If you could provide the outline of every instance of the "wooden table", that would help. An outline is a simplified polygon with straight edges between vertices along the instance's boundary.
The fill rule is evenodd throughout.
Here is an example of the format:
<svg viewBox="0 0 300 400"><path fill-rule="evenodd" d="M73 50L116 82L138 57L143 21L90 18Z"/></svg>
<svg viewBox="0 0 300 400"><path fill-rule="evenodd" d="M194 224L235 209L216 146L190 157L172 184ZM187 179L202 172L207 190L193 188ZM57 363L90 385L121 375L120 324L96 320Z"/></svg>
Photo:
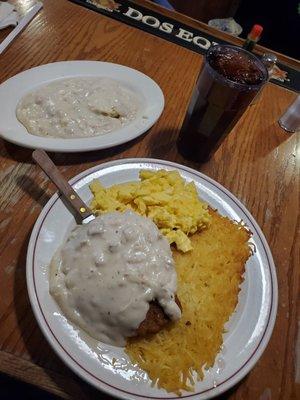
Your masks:
<svg viewBox="0 0 300 400"><path fill-rule="evenodd" d="M166 106L162 116L148 134L137 140L113 149L82 154L51 154L53 159L67 179L90 167L108 160L137 156L161 158L178 162L201 171L222 184L237 196L247 207L259 223L271 247L277 269L279 288L279 308L274 332L267 348L258 363L245 379L222 398L237 399L283 400L296 398L299 393L299 331L297 327L297 313L299 309L299 177L300 156L299 135L290 135L280 129L277 123L278 118L295 97L295 94L272 84L267 85L258 103L249 109L219 149L211 161L204 165L189 163L177 154L175 140L180 129L197 75L202 63L202 56L176 45L63 0L44 0L44 8L0 58L0 82L28 68L53 61L78 59L101 60L124 64L142 71L157 81L165 94ZM42 335L34 318L28 299L25 278L26 251L31 231L37 217L48 199L54 193L54 187L31 159L32 151L1 141L1 218L0 223L1 243L0 293L0 371L66 398L83 399L99 398L99 393L77 378L56 356ZM205 26L178 14L178 19L200 26ZM17 4L25 9L33 2L17 0ZM298 359L295 355L298 342Z"/></svg>

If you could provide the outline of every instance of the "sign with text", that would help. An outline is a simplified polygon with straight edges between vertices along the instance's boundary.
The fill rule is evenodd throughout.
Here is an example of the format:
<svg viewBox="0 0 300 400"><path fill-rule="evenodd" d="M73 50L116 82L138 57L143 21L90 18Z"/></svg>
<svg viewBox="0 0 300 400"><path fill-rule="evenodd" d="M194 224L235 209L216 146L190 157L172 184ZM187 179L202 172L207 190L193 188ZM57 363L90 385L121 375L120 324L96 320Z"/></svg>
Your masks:
<svg viewBox="0 0 300 400"><path fill-rule="evenodd" d="M76 3L113 18L148 32L162 38L187 48L201 54L205 54L206 50L212 45L216 43L229 43L229 42L215 37L208 33L195 28L191 27L176 20L168 17L127 0L70 0ZM277 62L271 81L282 86L295 91L300 91L300 72L286 65Z"/></svg>

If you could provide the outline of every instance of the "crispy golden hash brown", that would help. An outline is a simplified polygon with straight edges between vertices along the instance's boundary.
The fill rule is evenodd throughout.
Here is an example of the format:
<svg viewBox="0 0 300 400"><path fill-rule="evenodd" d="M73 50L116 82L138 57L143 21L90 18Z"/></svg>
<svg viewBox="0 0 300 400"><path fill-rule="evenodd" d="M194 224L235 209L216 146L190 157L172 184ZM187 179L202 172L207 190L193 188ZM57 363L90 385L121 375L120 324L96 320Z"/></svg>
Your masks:
<svg viewBox="0 0 300 400"><path fill-rule="evenodd" d="M194 391L193 371L195 371L198 380L203 378L202 367L212 367L222 344L222 335L224 331L224 325L236 307L238 299L239 287L243 279L245 264L251 253L248 241L251 233L242 225L220 216L216 211L209 210L212 217L210 226L205 230L191 236L193 250L187 253L173 251L178 277L178 296L182 305L183 312L181 320L177 323L168 325L155 335L141 339L131 339L126 346L126 351L133 363L137 364L147 372L152 381L169 392L180 394L181 390Z"/></svg>

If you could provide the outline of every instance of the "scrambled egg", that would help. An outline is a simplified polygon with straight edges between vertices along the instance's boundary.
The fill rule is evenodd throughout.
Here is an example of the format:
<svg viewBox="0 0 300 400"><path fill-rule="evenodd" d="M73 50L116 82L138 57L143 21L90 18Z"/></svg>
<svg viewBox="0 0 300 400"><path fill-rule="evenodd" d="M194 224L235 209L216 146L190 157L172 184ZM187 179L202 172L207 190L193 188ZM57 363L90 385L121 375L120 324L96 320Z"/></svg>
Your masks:
<svg viewBox="0 0 300 400"><path fill-rule="evenodd" d="M211 218L206 204L199 199L194 182L187 183L180 175L177 171L171 171L161 170L155 171L141 170L139 175L140 181L114 185L108 188L103 187L100 182L95 180L91 183L90 188L94 196L91 205L92 210L98 215L106 212L119 211L121 212L130 209L153 220L162 233L166 236L170 244L174 243L179 251L186 252L193 248L190 240L188 236L207 227Z"/></svg>

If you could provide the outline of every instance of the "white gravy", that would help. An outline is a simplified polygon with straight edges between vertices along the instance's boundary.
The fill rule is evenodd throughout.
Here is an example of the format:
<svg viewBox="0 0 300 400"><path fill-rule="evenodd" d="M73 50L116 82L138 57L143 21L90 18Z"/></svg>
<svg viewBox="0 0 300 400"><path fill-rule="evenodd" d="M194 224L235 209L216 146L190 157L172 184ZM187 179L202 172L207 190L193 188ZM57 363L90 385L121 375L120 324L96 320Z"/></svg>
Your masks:
<svg viewBox="0 0 300 400"><path fill-rule="evenodd" d="M50 273L50 292L59 305L66 317L94 338L105 343L121 346L125 345L126 338L134 335L135 331L146 316L149 306L149 302L156 299L168 317L174 321L180 318L181 312L175 301L175 295L177 287L177 277L169 243L162 235L152 221L133 212L128 211L123 213L116 212L108 213L98 217L87 225L76 226L70 234L66 242L56 254L51 262Z"/></svg>
<svg viewBox="0 0 300 400"><path fill-rule="evenodd" d="M21 99L17 107L16 114L18 119L26 128L29 133L40 136L58 137L65 138L88 137L102 135L120 128L124 126L136 118L140 108L141 100L135 93L124 86L120 83L110 78L88 77L84 78L72 78L62 79L40 87L36 90L28 94Z"/></svg>

